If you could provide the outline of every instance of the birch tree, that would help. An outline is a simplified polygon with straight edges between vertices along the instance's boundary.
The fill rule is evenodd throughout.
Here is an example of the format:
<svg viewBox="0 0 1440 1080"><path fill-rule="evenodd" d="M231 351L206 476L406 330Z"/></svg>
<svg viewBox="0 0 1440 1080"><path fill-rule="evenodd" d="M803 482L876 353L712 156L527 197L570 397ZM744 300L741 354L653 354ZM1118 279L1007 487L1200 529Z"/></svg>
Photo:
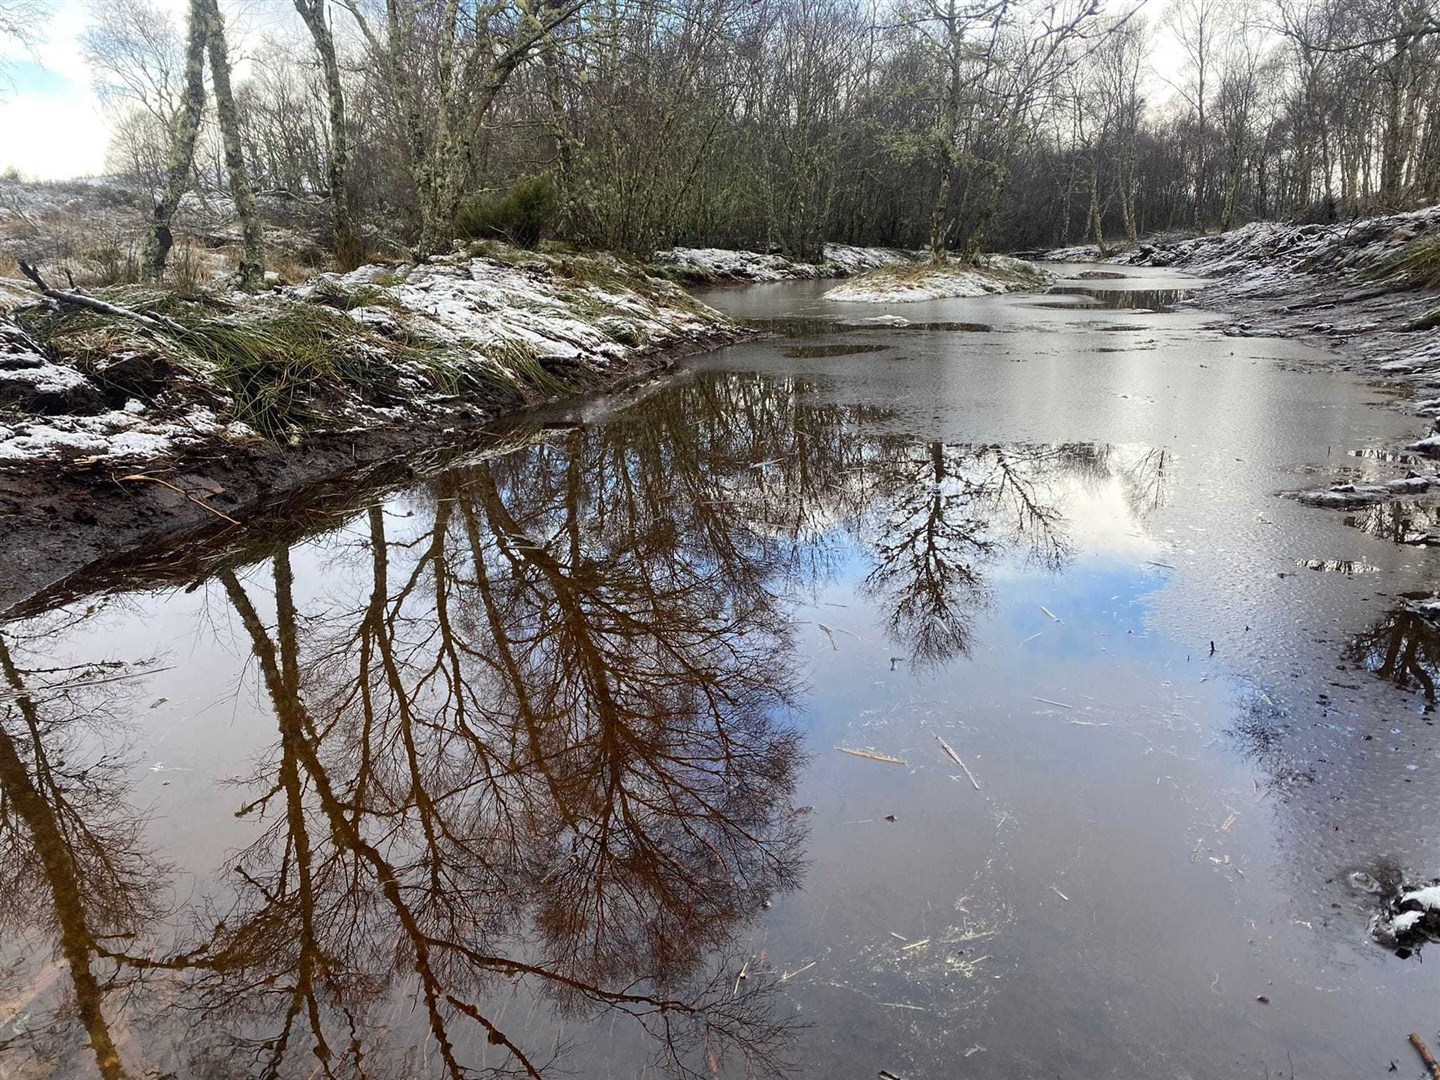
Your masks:
<svg viewBox="0 0 1440 1080"><path fill-rule="evenodd" d="M328 184L332 211L335 251L342 268L349 268L358 263L361 255L358 231L352 214L347 176L350 154L344 88L333 34L325 0L293 0L295 7L311 36L324 78L329 115Z"/></svg>

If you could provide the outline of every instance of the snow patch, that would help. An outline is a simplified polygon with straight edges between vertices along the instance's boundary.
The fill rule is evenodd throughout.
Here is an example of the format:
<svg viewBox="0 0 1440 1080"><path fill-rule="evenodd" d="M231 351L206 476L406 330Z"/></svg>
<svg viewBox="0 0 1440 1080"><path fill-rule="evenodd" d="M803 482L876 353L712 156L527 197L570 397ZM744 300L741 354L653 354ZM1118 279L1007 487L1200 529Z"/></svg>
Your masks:
<svg viewBox="0 0 1440 1080"><path fill-rule="evenodd" d="M878 303L901 303L950 298L976 297L1007 292L1031 290L1048 285L1054 278L1045 271L1026 261L1002 255L983 256L976 264L952 264L901 269L883 268L863 274L831 289L824 294L824 299L841 302Z"/></svg>

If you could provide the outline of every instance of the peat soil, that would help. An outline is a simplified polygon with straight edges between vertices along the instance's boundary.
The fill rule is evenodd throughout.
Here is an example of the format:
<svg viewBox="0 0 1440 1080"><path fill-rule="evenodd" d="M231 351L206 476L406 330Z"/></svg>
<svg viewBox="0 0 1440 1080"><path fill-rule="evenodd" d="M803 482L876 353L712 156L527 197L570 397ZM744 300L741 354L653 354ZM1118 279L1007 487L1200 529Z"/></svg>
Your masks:
<svg viewBox="0 0 1440 1080"><path fill-rule="evenodd" d="M408 418L400 425L313 436L297 447L261 439L241 445L220 440L183 451L157 467L138 468L107 462L86 464L30 462L0 467L0 618L11 617L65 593L67 581L80 577L92 582L142 561L181 557L179 553L239 543L248 532L273 537L276 525L300 509L393 489L466 456L514 420L551 405L553 401L521 409L471 407L439 413L431 422ZM684 358L745 339L751 332L721 324L672 348L634 354L625 363L586 373L586 396L634 391Z"/></svg>

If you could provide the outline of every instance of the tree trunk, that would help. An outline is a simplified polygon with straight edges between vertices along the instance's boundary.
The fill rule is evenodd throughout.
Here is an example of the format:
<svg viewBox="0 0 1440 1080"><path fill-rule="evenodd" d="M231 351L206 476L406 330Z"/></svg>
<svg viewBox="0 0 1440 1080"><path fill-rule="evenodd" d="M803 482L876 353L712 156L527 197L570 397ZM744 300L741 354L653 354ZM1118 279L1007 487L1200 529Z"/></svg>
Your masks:
<svg viewBox="0 0 1440 1080"><path fill-rule="evenodd" d="M170 225L181 198L188 186L204 103L204 67L208 21L203 0L191 0L186 59L186 79L184 100L174 128L171 132L165 178L161 193L154 206L153 221L143 257L145 278L157 282L162 278L173 242Z"/></svg>
<svg viewBox="0 0 1440 1080"><path fill-rule="evenodd" d="M310 32L324 75L329 108L330 150L328 164L328 185L331 200L335 254L340 270L352 269L364 259L349 200L348 179L349 147L344 93L332 31L326 19L325 0L294 0L294 5Z"/></svg>
<svg viewBox="0 0 1440 1080"><path fill-rule="evenodd" d="M263 237L253 190L245 163L237 109L231 85L231 70L224 33L224 24L216 0L200 0L208 14L207 42L217 114L221 131L230 190L241 225L242 247L238 276L242 289L258 288L263 282Z"/></svg>

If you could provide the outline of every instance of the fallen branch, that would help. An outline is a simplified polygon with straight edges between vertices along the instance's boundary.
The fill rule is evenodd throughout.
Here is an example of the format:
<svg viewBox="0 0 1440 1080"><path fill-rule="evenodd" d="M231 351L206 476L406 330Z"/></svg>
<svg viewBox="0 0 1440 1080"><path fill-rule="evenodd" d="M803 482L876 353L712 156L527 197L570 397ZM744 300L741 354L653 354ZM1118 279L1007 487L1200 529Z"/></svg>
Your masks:
<svg viewBox="0 0 1440 1080"><path fill-rule="evenodd" d="M145 677L156 673L173 670L172 666L161 668L147 668L141 671L127 672L117 675L68 683L51 684L18 689L5 687L0 687L0 700L7 700L38 697L44 694L57 691L67 691L98 686Z"/></svg>
<svg viewBox="0 0 1440 1080"><path fill-rule="evenodd" d="M242 523L187 491L178 486L156 477L142 474L135 474L119 478L120 482L148 481L157 483L183 496L195 504L234 525L238 526Z"/></svg>
<svg viewBox="0 0 1440 1080"><path fill-rule="evenodd" d="M1432 1054L1428 1047L1416 1033L1409 1034L1409 1040L1415 1048L1434 1080L1440 1080L1440 1064Z"/></svg>
<svg viewBox="0 0 1440 1080"><path fill-rule="evenodd" d="M21 270L36 286L43 295L59 303L90 310L114 317L127 319L153 330L165 330L175 333L186 334L187 330L183 325L163 316L154 316L106 302L75 291L55 289L47 284L35 266L21 260L19 264Z"/></svg>

